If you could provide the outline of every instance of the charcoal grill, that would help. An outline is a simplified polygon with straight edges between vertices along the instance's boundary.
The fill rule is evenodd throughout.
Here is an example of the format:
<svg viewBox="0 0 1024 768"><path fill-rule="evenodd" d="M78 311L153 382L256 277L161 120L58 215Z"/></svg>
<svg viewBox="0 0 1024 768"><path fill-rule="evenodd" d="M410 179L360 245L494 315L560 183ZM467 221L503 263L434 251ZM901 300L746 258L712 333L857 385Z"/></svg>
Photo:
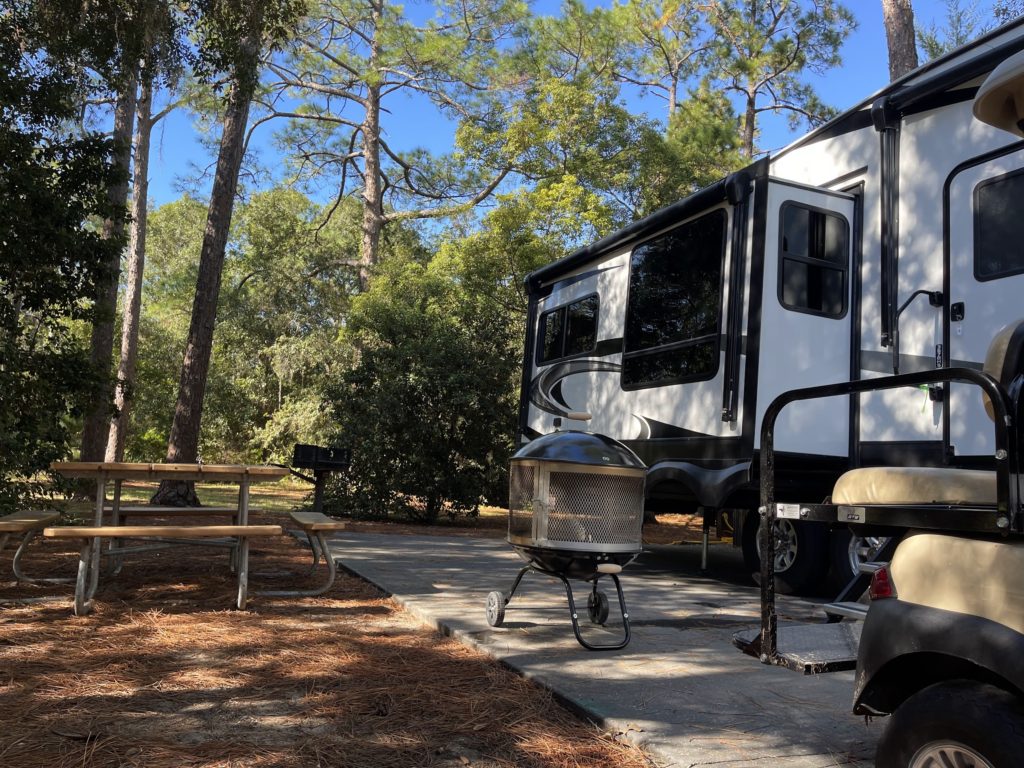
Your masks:
<svg viewBox="0 0 1024 768"><path fill-rule="evenodd" d="M534 571L561 581L566 589L574 634L581 645L590 650L617 650L628 644L630 637L628 614L618 574L640 553L646 467L636 454L617 441L596 433L568 430L545 435L523 447L511 460L508 529L508 541L527 564L519 571L508 594L496 590L487 596L487 622L495 628L503 624L506 608L526 573ZM609 617L609 600L597 584L603 576L613 580L624 625L624 639L612 644L592 644L582 637L570 578L590 583L587 605L590 622L603 625Z"/></svg>

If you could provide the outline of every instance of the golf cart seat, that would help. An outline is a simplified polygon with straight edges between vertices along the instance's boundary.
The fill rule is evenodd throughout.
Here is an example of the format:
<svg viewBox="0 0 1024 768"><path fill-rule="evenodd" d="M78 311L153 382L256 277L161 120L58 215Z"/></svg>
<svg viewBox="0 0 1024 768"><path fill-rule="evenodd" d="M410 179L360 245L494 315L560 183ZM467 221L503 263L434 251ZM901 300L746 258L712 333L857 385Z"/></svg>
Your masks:
<svg viewBox="0 0 1024 768"><path fill-rule="evenodd" d="M832 504L857 506L864 505L922 505L933 504L956 505L995 505L997 500L996 473L992 471L925 467L869 467L850 470L841 476L833 487ZM998 381L1007 390L1024 369L1024 319L1009 324L996 335L987 352L983 370ZM983 395L985 409L991 419L994 415L989 398Z"/></svg>

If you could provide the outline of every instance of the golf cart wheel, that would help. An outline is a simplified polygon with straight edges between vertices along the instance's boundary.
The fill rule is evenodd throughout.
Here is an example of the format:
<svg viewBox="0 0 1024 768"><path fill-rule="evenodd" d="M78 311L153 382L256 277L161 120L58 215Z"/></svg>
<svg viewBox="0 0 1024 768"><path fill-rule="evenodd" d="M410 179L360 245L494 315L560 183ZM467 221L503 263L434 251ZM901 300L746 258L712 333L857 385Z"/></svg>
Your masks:
<svg viewBox="0 0 1024 768"><path fill-rule="evenodd" d="M910 697L894 712L879 742L876 757L876 768L943 768L950 766L969 768L1013 768L1020 765L1020 744L1024 743L1024 704L1019 697L994 686L967 680L956 680L929 686Z"/></svg>
<svg viewBox="0 0 1024 768"><path fill-rule="evenodd" d="M605 624L609 616L609 602L606 594L602 591L593 591L589 594L587 606L588 610L588 616L591 622L597 624Z"/></svg>
<svg viewBox="0 0 1024 768"><path fill-rule="evenodd" d="M486 602L486 617L488 624L492 627L498 627L502 626L505 615L506 599L504 594L500 591L493 591L488 594Z"/></svg>

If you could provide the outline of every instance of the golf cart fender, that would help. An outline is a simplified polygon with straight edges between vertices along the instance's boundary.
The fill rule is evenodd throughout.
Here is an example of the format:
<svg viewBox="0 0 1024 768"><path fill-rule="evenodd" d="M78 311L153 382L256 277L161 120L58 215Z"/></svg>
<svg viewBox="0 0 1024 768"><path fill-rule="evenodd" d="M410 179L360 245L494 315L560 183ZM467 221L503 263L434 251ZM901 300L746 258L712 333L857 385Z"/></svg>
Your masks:
<svg viewBox="0 0 1024 768"><path fill-rule="evenodd" d="M948 679L972 679L988 682L1024 697L1024 635L998 622L967 614L908 603L897 599L882 599L871 603L860 640L853 706L854 714L867 715L890 714L909 696L929 685Z"/></svg>

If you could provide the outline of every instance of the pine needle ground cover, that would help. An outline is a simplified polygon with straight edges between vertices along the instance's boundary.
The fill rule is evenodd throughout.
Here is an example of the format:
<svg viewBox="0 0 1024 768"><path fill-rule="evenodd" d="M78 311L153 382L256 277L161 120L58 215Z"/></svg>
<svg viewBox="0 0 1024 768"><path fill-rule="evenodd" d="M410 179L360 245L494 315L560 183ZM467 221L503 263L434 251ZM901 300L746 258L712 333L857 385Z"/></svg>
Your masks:
<svg viewBox="0 0 1024 768"><path fill-rule="evenodd" d="M506 670L485 656L427 628L370 585L343 574L323 598L252 598L250 611L231 610L236 583L226 566L226 551L176 547L162 552L128 556L121 574L102 583L93 615L76 619L70 611L71 586L16 586L10 578L10 551L0 556L0 765L16 768L126 767L165 768L294 768L340 766L379 768L421 766L498 768L507 766L648 768L644 754L572 715L542 689ZM250 589L301 585L311 559L291 536L254 545ZM72 575L78 557L55 542L35 543L24 564L28 574ZM278 514L261 513L252 522L280 522Z"/></svg>

